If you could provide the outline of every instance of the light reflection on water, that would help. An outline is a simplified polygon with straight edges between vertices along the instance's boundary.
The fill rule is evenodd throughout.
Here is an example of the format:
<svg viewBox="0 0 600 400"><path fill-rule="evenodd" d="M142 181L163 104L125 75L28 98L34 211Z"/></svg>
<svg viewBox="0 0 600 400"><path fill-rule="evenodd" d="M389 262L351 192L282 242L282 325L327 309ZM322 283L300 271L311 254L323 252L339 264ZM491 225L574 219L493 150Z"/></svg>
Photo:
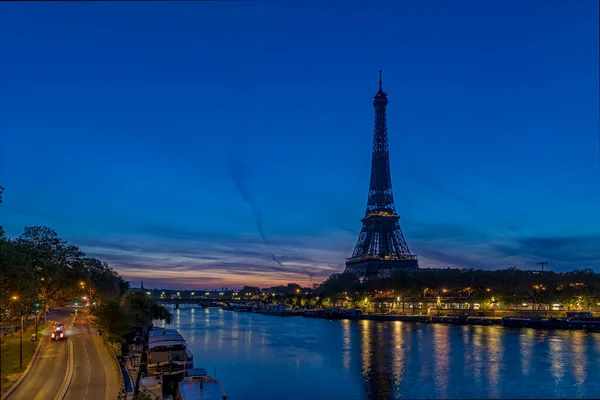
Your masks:
<svg viewBox="0 0 600 400"><path fill-rule="evenodd" d="M446 394L448 383L449 354L451 342L448 337L449 331L448 329L442 329L445 327L441 325L433 325L433 352L436 356L434 359L434 373L437 378L436 382L436 398L447 398Z"/></svg>
<svg viewBox="0 0 600 400"><path fill-rule="evenodd" d="M364 321L334 321L297 317L285 318L248 313L236 313L219 309L191 309L186 305L175 312L174 325L187 340L194 354L196 366L217 374L230 398L301 399L334 399L469 398L600 398L600 334L591 334L579 331L537 331L530 329L506 329L499 327L476 327Z"/></svg>

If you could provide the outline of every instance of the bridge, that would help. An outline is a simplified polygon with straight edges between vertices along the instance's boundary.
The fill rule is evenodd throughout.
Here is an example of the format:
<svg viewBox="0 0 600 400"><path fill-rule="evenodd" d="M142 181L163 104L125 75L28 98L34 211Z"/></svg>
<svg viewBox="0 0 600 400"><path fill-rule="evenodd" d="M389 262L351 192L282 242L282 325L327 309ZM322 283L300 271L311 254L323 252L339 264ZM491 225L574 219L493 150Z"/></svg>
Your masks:
<svg viewBox="0 0 600 400"><path fill-rule="evenodd" d="M179 309L181 304L192 304L199 305L204 308L217 305L215 303L238 304L260 304L260 300L256 299L252 300L245 300L229 298L173 298L169 299L159 299L159 303L166 305L175 305L175 309Z"/></svg>

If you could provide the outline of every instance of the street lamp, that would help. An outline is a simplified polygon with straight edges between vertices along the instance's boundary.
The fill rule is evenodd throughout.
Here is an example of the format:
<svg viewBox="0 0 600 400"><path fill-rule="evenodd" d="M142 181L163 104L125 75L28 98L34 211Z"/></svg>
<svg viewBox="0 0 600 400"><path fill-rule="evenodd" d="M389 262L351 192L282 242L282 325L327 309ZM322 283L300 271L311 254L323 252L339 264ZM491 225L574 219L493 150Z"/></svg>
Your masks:
<svg viewBox="0 0 600 400"><path fill-rule="evenodd" d="M37 303L35 305L36 308L34 318L35 324L34 333L36 342L37 341L38 325L38 315L39 311L38 308L40 305L41 304Z"/></svg>

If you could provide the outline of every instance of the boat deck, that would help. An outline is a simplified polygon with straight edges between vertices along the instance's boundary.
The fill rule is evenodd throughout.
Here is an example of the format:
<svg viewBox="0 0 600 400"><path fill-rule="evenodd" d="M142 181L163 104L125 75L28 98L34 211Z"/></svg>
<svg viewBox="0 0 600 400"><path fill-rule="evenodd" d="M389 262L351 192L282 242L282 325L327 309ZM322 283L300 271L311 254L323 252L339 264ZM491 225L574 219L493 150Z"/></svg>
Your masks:
<svg viewBox="0 0 600 400"><path fill-rule="evenodd" d="M179 398L182 400L222 400L225 394L219 382L217 381L207 380L203 381L199 379L195 379L191 380L185 380L179 383Z"/></svg>

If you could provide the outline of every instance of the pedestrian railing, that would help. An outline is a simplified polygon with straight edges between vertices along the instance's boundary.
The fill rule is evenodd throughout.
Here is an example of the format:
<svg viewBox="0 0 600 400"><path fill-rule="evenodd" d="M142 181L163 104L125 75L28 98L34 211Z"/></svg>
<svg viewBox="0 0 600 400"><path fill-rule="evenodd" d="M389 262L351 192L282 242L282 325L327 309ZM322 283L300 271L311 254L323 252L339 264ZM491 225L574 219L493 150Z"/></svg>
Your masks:
<svg viewBox="0 0 600 400"><path fill-rule="evenodd" d="M119 361L112 347L106 338L106 336L101 336L104 344L108 350L110 354L113 361L113 364L117 371L119 379L119 392L116 399L119 400L123 400L127 399L127 394L125 388L124 380L121 368L120 367Z"/></svg>
<svg viewBox="0 0 600 400"><path fill-rule="evenodd" d="M5 336L13 333L16 332L19 326L18 324L12 324L14 325L10 325L0 326L0 331L1 336Z"/></svg>

